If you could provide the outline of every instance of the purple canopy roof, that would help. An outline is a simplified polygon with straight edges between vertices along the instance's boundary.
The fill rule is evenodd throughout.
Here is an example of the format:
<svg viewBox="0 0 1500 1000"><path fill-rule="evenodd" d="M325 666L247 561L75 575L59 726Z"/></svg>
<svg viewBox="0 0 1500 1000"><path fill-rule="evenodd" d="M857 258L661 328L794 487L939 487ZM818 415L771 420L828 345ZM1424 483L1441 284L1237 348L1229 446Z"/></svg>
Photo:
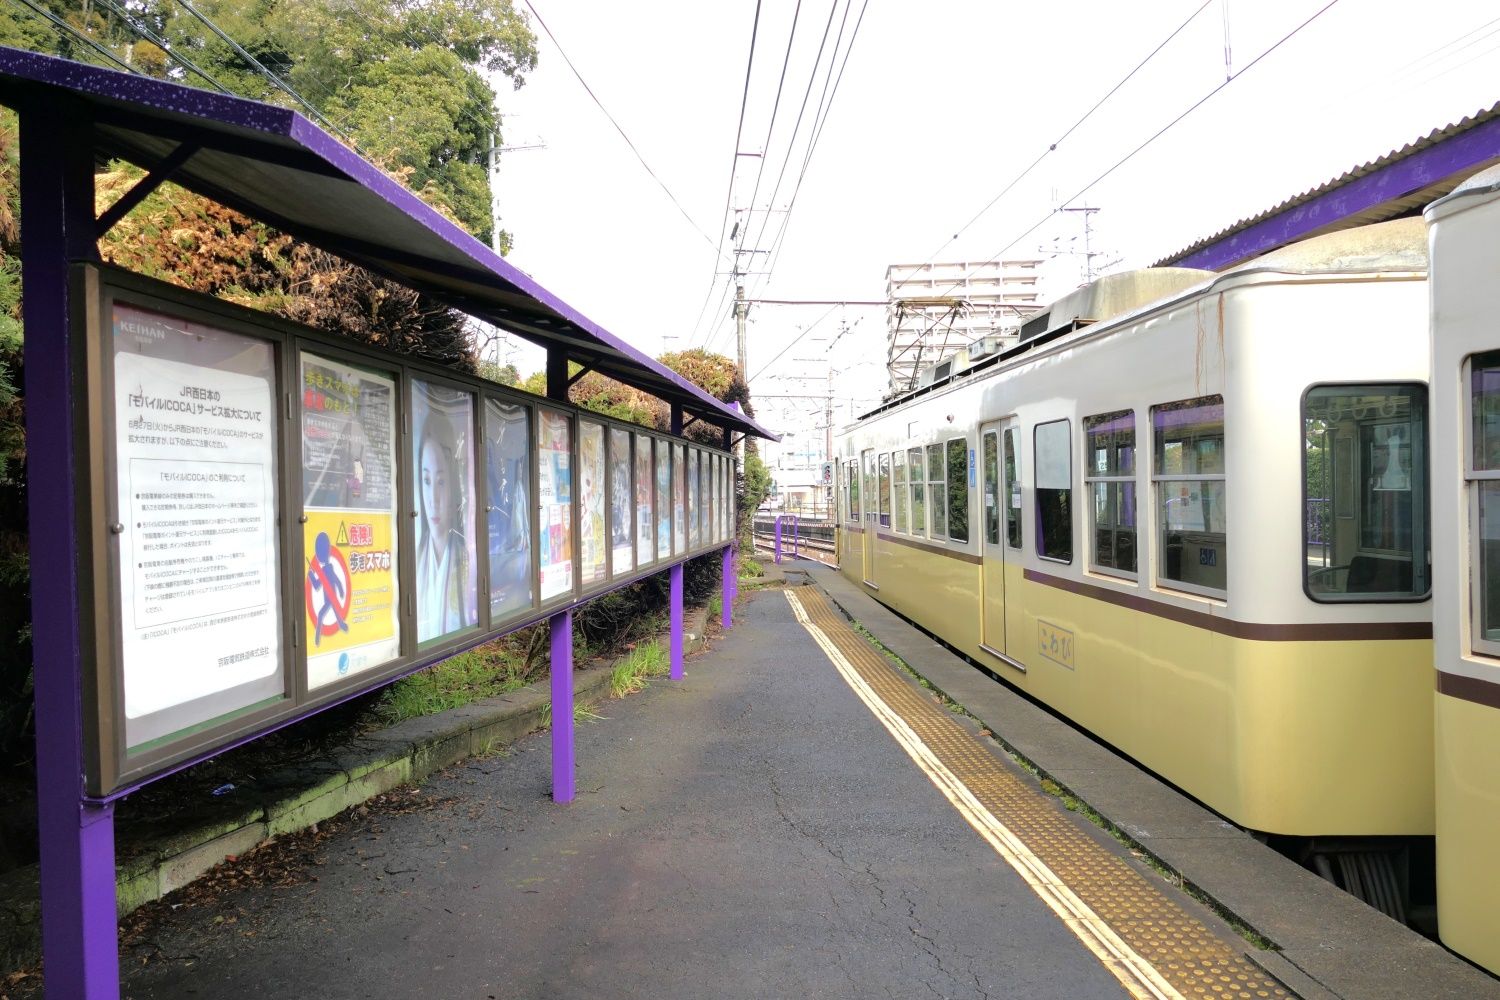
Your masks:
<svg viewBox="0 0 1500 1000"><path fill-rule="evenodd" d="M417 196L293 110L0 46L0 101L13 107L36 99L46 103L58 123L93 119L95 148L101 156L125 159L150 171L194 149L170 175L173 182L492 323L670 403L717 426L775 440L775 435L599 326L420 200Z"/></svg>

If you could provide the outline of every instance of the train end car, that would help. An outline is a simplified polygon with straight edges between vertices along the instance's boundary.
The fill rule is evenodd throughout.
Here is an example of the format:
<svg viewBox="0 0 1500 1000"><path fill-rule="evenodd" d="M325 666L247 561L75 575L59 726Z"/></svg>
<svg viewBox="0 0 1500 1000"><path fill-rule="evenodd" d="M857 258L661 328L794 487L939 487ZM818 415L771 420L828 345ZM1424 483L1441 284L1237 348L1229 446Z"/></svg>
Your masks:
<svg viewBox="0 0 1500 1000"><path fill-rule="evenodd" d="M1448 947L1500 975L1500 860L1496 860L1500 822L1500 321L1500 170L1498 166L1475 176L1426 210L1433 274L1431 285L1431 339L1433 379L1434 599L1436 690L1434 694L1436 859L1439 936Z"/></svg>
<svg viewBox="0 0 1500 1000"><path fill-rule="evenodd" d="M1421 219L1409 219L1311 239L1224 273L1191 272L1163 296L1158 275L1145 295L1111 294L1117 315L1051 308L1052 327L987 364L888 403L840 433L841 572L884 603L1247 829L1299 837L1421 837L1433 834L1427 463L1427 247Z"/></svg>

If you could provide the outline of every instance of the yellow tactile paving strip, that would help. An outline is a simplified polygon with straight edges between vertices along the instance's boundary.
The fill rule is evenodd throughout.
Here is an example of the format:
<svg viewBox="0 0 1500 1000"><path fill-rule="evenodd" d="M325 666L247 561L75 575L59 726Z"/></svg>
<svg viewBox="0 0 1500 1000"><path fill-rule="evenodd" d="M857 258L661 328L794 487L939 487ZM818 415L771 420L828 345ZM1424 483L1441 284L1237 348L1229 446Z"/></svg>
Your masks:
<svg viewBox="0 0 1500 1000"><path fill-rule="evenodd" d="M897 717L881 719L900 741L914 735L938 763L921 766L970 822L1115 974L1130 992L1138 997L1287 998L1293 995L1197 920L1129 864L1105 848L1060 813L1055 802L1017 776L851 628L842 614L814 587L800 587L786 593L790 604L842 673L850 666L863 684L845 675L869 705L871 692L884 705L870 704L879 717L886 708ZM904 745L915 760L922 749Z"/></svg>

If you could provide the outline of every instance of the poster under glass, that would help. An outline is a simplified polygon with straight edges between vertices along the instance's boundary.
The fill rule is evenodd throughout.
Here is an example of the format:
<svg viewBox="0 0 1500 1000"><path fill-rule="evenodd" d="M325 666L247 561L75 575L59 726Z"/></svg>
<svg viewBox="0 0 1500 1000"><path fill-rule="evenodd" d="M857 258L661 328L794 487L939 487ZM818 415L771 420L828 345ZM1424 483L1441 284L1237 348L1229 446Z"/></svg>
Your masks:
<svg viewBox="0 0 1500 1000"><path fill-rule="evenodd" d="M531 608L533 602L531 563L530 501L530 451L531 431L528 408L522 405L502 403L492 399L486 401L484 442L488 501L486 505L489 553L489 597L492 628L508 615Z"/></svg>
<svg viewBox="0 0 1500 1000"><path fill-rule="evenodd" d="M632 478L631 432L613 426L609 430L609 467L610 487L609 496L610 514L609 523L611 554L611 574L617 576L634 569L634 543L632 533L633 509Z"/></svg>
<svg viewBox="0 0 1500 1000"><path fill-rule="evenodd" d="M673 444L673 523L674 553L681 556L687 549L687 505L686 450L683 444Z"/></svg>
<svg viewBox="0 0 1500 1000"><path fill-rule="evenodd" d="M604 426L588 421L579 421L580 505L580 583L584 588L606 579L606 554L607 528L605 518L605 479L606 471Z"/></svg>
<svg viewBox="0 0 1500 1000"><path fill-rule="evenodd" d="M689 448L687 456L687 547L690 552L698 547L700 541L698 535L699 527L702 523L703 511L703 500L698 481L698 448Z"/></svg>
<svg viewBox="0 0 1500 1000"><path fill-rule="evenodd" d="M390 662L399 656L398 551L396 541L396 381L390 376L305 352L300 359L302 400L303 530L305 567L301 573L307 641L307 685L310 691Z"/></svg>
<svg viewBox="0 0 1500 1000"><path fill-rule="evenodd" d="M539 441L537 463L539 509L537 533L540 574L540 599L545 600L570 592L573 587L572 464L571 425L568 415L542 409L539 413Z"/></svg>
<svg viewBox="0 0 1500 1000"><path fill-rule="evenodd" d="M635 434L634 472L634 488L636 511L636 543L637 565L643 566L651 562L654 556L653 511L652 499L653 487L652 438L644 434Z"/></svg>
<svg viewBox="0 0 1500 1000"><path fill-rule="evenodd" d="M274 347L265 341L117 303L112 312L117 533L117 579L125 745L135 751L190 728L285 697L278 541L276 364Z"/></svg>
<svg viewBox="0 0 1500 1000"><path fill-rule="evenodd" d="M671 461L672 445L667 441L658 441L656 449L656 520L657 530L656 541L658 558L665 559L671 555L672 495Z"/></svg>
<svg viewBox="0 0 1500 1000"><path fill-rule="evenodd" d="M474 398L471 393L415 378L412 382L413 469L412 508L416 512L415 547L417 638L421 644L478 626L477 547L474 526Z"/></svg>

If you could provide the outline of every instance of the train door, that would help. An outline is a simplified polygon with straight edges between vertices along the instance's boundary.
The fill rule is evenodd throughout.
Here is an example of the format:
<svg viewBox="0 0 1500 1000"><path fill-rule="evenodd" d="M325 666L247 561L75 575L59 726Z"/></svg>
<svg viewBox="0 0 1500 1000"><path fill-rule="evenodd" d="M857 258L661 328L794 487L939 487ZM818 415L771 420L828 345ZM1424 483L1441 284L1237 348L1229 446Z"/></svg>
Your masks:
<svg viewBox="0 0 1500 1000"><path fill-rule="evenodd" d="M866 450L862 452L863 487L860 491L863 556L862 574L864 583L878 590L875 559L877 532L879 522L879 504L877 496L876 456L874 450Z"/></svg>
<svg viewBox="0 0 1500 1000"><path fill-rule="evenodd" d="M991 423L981 427L982 557L981 644L988 652L1005 657L1007 636L1006 620L1004 520L1009 497L1002 485L1002 427L1000 423Z"/></svg>

